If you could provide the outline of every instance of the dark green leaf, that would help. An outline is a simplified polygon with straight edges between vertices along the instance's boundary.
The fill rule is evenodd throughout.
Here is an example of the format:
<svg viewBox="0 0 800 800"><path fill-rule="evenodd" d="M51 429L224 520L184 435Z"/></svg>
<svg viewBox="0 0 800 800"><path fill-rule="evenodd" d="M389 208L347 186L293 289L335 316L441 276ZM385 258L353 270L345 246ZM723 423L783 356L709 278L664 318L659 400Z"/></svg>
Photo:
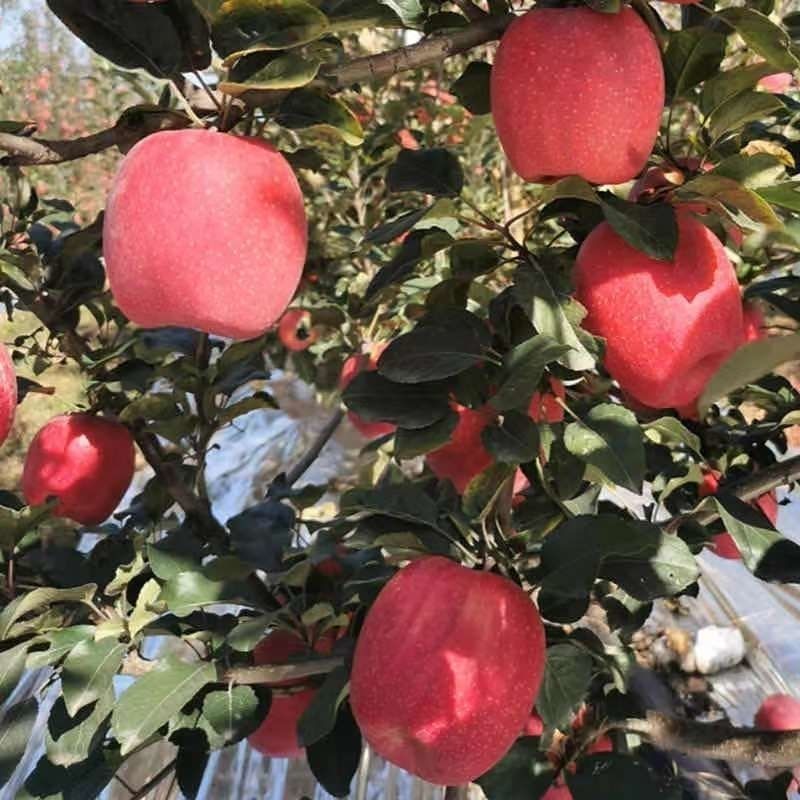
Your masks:
<svg viewBox="0 0 800 800"><path fill-rule="evenodd" d="M476 781L486 795L487 800L533 800L542 796L555 779L556 775L544 752L540 750L538 739L531 737L520 737L501 761L480 777Z"/></svg>
<svg viewBox="0 0 800 800"><path fill-rule="evenodd" d="M372 512L435 528L438 517L438 508L436 502L414 485L403 483L382 488L370 489L356 489L346 492L341 499L341 508L343 513L350 514L357 512Z"/></svg>
<svg viewBox="0 0 800 800"><path fill-rule="evenodd" d="M481 439L486 449L494 458L498 462L508 464L520 464L534 460L539 452L539 430L537 424L525 413L510 411L504 414L500 424L487 426L481 433Z"/></svg>
<svg viewBox="0 0 800 800"><path fill-rule="evenodd" d="M554 645L548 648L543 682L536 703L536 707L546 726L558 728L563 730L567 729L572 713L584 702L592 676L592 657L581 647L574 643L568 642Z"/></svg>
<svg viewBox="0 0 800 800"><path fill-rule="evenodd" d="M171 655L157 662L154 668L140 678L120 696L112 714L112 725L115 736L120 742L122 755L129 753L167 722L205 686L216 679L216 670L214 664L207 662L185 663Z"/></svg>
<svg viewBox="0 0 800 800"><path fill-rule="evenodd" d="M301 88L315 79L322 62L314 58L291 52L273 59L263 69L259 70L245 81L241 82L229 81L224 81L219 84L219 90L234 97L238 97L252 90L283 90Z"/></svg>
<svg viewBox="0 0 800 800"><path fill-rule="evenodd" d="M647 423L643 427L646 436L658 444L671 445L684 445L700 456L701 450L701 442L699 437L688 430L680 420L674 417L663 417Z"/></svg>
<svg viewBox="0 0 800 800"><path fill-rule="evenodd" d="M345 667L340 666L327 675L322 685L316 693L311 703L301 716L298 723L298 732L299 740L303 747L307 747L321 740L333 731L341 704L347 696L348 691L349 673Z"/></svg>
<svg viewBox="0 0 800 800"><path fill-rule="evenodd" d="M774 73L776 69L765 63L760 63L742 66L729 70L723 71L706 81L703 87L700 102L701 109L706 117L725 102L735 96L756 86L760 79Z"/></svg>
<svg viewBox="0 0 800 800"><path fill-rule="evenodd" d="M203 779L209 758L208 751L201 749L180 745L176 759L176 775L179 788L183 797L189 800L195 800L199 793L202 786Z"/></svg>
<svg viewBox="0 0 800 800"><path fill-rule="evenodd" d="M102 741L107 731L115 699L114 689L110 685L97 701L83 708L74 717L69 714L63 697L59 697L51 710L45 742L45 747L49 761L55 766L70 766L84 762Z"/></svg>
<svg viewBox="0 0 800 800"><path fill-rule="evenodd" d="M496 248L482 241L466 239L462 239L455 242L450 251L451 269L453 275L473 278L491 271L499 264L499 256Z"/></svg>
<svg viewBox="0 0 800 800"><path fill-rule="evenodd" d="M258 728L265 716L256 692L250 686L236 686L230 685L225 688L207 693L203 701L203 716L217 733L224 738L226 745L238 742Z"/></svg>
<svg viewBox="0 0 800 800"><path fill-rule="evenodd" d="M652 258L664 261L673 261L678 243L678 230L674 207L667 203L642 206L624 201L609 193L602 193L601 198L601 205L605 218L611 226L628 244Z"/></svg>
<svg viewBox="0 0 800 800"><path fill-rule="evenodd" d="M336 133L347 145L358 146L363 142L364 137L361 125L356 117L342 101L334 97L313 89L296 89L282 102L275 119L278 124L289 129L319 129Z"/></svg>
<svg viewBox="0 0 800 800"><path fill-rule="evenodd" d="M359 764L362 745L360 732L348 706L344 704L340 709L333 730L326 736L308 747L306 751L309 766L315 777L326 791L336 797L347 797L351 783Z"/></svg>
<svg viewBox="0 0 800 800"><path fill-rule="evenodd" d="M0 703L4 703L16 687L25 668L27 655L31 642L26 641L0 653Z"/></svg>
<svg viewBox="0 0 800 800"><path fill-rule="evenodd" d="M622 406L611 404L601 404L591 409L583 421L569 423L564 434L564 443L568 451L585 462L611 483L638 493L641 489L645 471L645 457L641 430L633 413Z"/></svg>
<svg viewBox="0 0 800 800"><path fill-rule="evenodd" d="M122 644L113 638L105 638L98 641L86 640L77 644L67 657L61 669L62 689L68 713L73 716L82 708L104 695L112 684L113 677L118 672L128 648L128 644Z"/></svg>
<svg viewBox="0 0 800 800"><path fill-rule="evenodd" d="M23 617L32 612L37 611L57 603L72 603L91 600L97 589L96 584L87 584L82 586L64 589L54 588L38 588L19 596L5 607L0 615L0 640L11 637L15 634L14 624Z"/></svg>
<svg viewBox="0 0 800 800"><path fill-rule="evenodd" d="M736 132L750 122L758 121L774 115L785 108L783 102L773 94L753 91L746 91L736 95L719 106L709 117L706 124L713 138L717 140L728 134Z"/></svg>
<svg viewBox="0 0 800 800"><path fill-rule="evenodd" d="M201 573L191 572L182 572L169 579L163 586L158 599L167 605L168 610L179 617L184 617L198 609L218 603L237 603L243 605L254 605L246 585L239 581L211 580Z"/></svg>
<svg viewBox="0 0 800 800"><path fill-rule="evenodd" d="M5 715L0 731L0 788L4 786L18 767L31 738L38 711L38 705L35 697L31 697L26 700L11 707Z"/></svg>
<svg viewBox="0 0 800 800"><path fill-rule="evenodd" d="M566 779L574 800L597 800L597 798L615 798L615 800L682 800L683 791L677 779L668 780L656 775L646 763L633 757L615 753L611 753L579 759L576 773L565 772Z"/></svg>
<svg viewBox="0 0 800 800"><path fill-rule="evenodd" d="M438 196L456 196L462 191L464 179L462 169L456 156L442 148L416 150L402 149L398 155L397 160L390 166L387 176L387 185L390 192L416 191Z"/></svg>
<svg viewBox="0 0 800 800"><path fill-rule="evenodd" d="M412 429L398 428L395 435L395 456L400 459L410 459L432 451L446 444L450 439L458 423L458 415L450 408L443 418L424 428Z"/></svg>
<svg viewBox="0 0 800 800"><path fill-rule="evenodd" d="M47 649L43 650L32 649L28 657L27 664L28 668L33 669L52 665L64 658L80 642L94 638L95 627L91 625L79 625L57 631L53 631L36 640L37 645L43 642L47 644Z"/></svg>
<svg viewBox="0 0 800 800"><path fill-rule="evenodd" d="M765 200L770 203L800 213L800 181L790 181L769 187L765 187L758 190L758 194Z"/></svg>
<svg viewBox="0 0 800 800"><path fill-rule="evenodd" d="M757 193L747 188L740 183L727 177L713 173L699 176L684 184L676 193L680 199L687 199L697 196L711 198L741 211L754 221L773 227L780 227L781 222L767 202Z"/></svg>
<svg viewBox="0 0 800 800"><path fill-rule="evenodd" d="M478 115L491 113L490 96L490 87L491 65L482 61L480 62L470 62L462 74L451 87L452 91L459 99L462 105L472 113Z"/></svg>
<svg viewBox="0 0 800 800"><path fill-rule="evenodd" d="M385 222L369 231L364 238L365 243L382 245L387 244L415 226L432 209L433 205L429 205L403 214Z"/></svg>
<svg viewBox="0 0 800 800"><path fill-rule="evenodd" d="M785 71L795 71L800 64L791 47L792 43L788 33L778 25L772 22L767 16L752 8L745 6L727 8L716 13L716 17L724 20L734 28L751 49L778 70Z"/></svg>
<svg viewBox="0 0 800 800"><path fill-rule="evenodd" d="M665 57L665 68L667 83L667 93L669 98L679 97L701 82L718 74L725 52L727 39L724 34L712 31L705 27L697 27L671 33Z"/></svg>

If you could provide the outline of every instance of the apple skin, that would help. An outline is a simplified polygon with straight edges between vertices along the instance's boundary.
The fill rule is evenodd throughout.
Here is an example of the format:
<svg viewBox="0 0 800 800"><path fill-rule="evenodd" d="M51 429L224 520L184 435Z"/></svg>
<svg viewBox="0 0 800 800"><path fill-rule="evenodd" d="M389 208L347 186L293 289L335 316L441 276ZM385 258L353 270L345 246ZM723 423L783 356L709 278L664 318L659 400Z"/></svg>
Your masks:
<svg viewBox="0 0 800 800"><path fill-rule="evenodd" d="M12 427L18 400L17 380L11 355L5 346L0 342L0 445L6 440Z"/></svg>
<svg viewBox="0 0 800 800"><path fill-rule="evenodd" d="M266 142L204 130L161 131L138 142L123 160L108 197L103 230L103 250L112 293L120 310L141 327L181 326L235 339L249 339L260 335L275 324L288 305L300 281L307 249L307 226L301 191L287 160Z"/></svg>
<svg viewBox="0 0 800 800"><path fill-rule="evenodd" d="M584 241L577 256L575 272L576 298L588 311L583 327L606 340L605 366L624 392L650 408L679 408L695 402L720 364L744 342L744 325L741 294L734 270L718 238L687 211L677 210L679 241L674 262L658 261L631 247L606 222L598 226Z"/></svg>
<svg viewBox="0 0 800 800"><path fill-rule="evenodd" d="M566 391L563 383L555 377L549 377L550 391L541 392L537 391L533 395L529 409L529 416L536 422L544 422L552 424L562 422L565 414L564 407L557 401L566 399Z"/></svg>
<svg viewBox="0 0 800 800"><path fill-rule="evenodd" d="M377 361L389 343L377 343L367 347L366 352L351 355L345 361L342 367L339 380L339 391L344 391L351 381L359 374L364 371L374 371L377 367ZM348 411L347 415L350 422L365 438L374 439L392 433L397 429L394 424L386 422L368 422L352 411Z"/></svg>
<svg viewBox="0 0 800 800"><path fill-rule="evenodd" d="M51 420L36 434L27 452L21 484L24 496L29 505L43 504L51 495L59 498L54 514L85 525L99 524L108 518L116 508L131 483L135 464L134 441L128 429L120 423L87 414L71 414L57 417Z"/></svg>
<svg viewBox="0 0 800 800"><path fill-rule="evenodd" d="M455 404L454 408L459 418L458 422L449 442L441 447L427 454L426 463L433 473L441 480L450 480L458 493L462 495L471 480L493 463L493 459L482 443L481 433L496 417L496 412L488 405L475 410Z"/></svg>
<svg viewBox="0 0 800 800"><path fill-rule="evenodd" d="M755 716L754 725L759 729L773 731L781 731L800 730L800 700L786 694L775 694L767 697L760 706Z"/></svg>
<svg viewBox="0 0 800 800"><path fill-rule="evenodd" d="M385 585L366 617L356 645L351 676L351 705L362 735L378 754L424 780L441 785L461 785L474 779L496 764L513 744L529 717L544 674L545 636L540 616L529 596L510 580L488 572L470 570L439 556L421 558L400 571Z"/></svg>
<svg viewBox="0 0 800 800"><path fill-rule="evenodd" d="M308 707L316 694L317 688L305 687L289 693L274 693L268 714L257 730L248 737L249 744L264 755L275 757L295 758L303 756L303 749L298 742L297 727L299 719ZM311 649L299 635L283 628L272 632L256 646L253 652L254 665L283 664L296 657L311 653ZM314 652L324 655L330 653L335 638L333 634L324 634L315 642ZM302 678L265 684L275 688L300 687L305 683Z"/></svg>
<svg viewBox="0 0 800 800"><path fill-rule="evenodd" d="M665 99L662 60L656 39L639 16L629 7L616 14L603 14L586 8L536 8L515 20L503 35L497 51L491 75L491 107L499 140L513 169L527 182L577 174L595 184L616 184L632 179L643 169L655 143Z"/></svg>
<svg viewBox="0 0 800 800"><path fill-rule="evenodd" d="M553 785L548 790L541 798L541 800L573 800L573 797L569 789L566 785L562 784L560 785Z"/></svg>
<svg viewBox="0 0 800 800"><path fill-rule="evenodd" d="M757 87L769 93L782 94L789 90L793 86L794 80L793 74L789 72L783 72L765 76L757 82Z"/></svg>
<svg viewBox="0 0 800 800"><path fill-rule="evenodd" d="M307 310L293 308L287 310L282 316L278 325L278 338L287 350L298 352L308 349L318 338L317 333L312 327L312 320L311 315ZM306 334L301 337L298 333L301 329Z"/></svg>

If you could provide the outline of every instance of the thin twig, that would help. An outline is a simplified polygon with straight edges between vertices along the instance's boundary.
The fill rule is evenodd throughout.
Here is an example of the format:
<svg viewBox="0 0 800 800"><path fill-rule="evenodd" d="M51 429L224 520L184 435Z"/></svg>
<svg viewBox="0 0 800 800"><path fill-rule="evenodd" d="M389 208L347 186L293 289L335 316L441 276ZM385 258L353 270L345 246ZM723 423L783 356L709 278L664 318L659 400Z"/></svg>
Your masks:
<svg viewBox="0 0 800 800"><path fill-rule="evenodd" d="M168 777L169 777L176 768L177 763L177 759L174 759L166 765L149 781L138 790L129 800L142 800L155 788Z"/></svg>
<svg viewBox="0 0 800 800"><path fill-rule="evenodd" d="M296 483L315 461L326 444L336 431L342 421L345 412L340 407L326 424L308 451L294 467L290 469L286 476L285 482L287 486L291 486Z"/></svg>

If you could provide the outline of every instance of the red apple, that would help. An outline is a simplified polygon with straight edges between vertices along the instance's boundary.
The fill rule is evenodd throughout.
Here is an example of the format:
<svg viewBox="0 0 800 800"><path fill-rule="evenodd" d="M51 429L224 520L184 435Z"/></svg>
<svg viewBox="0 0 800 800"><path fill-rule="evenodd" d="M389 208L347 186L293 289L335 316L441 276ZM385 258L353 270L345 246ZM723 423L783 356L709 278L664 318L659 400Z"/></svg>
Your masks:
<svg viewBox="0 0 800 800"><path fill-rule="evenodd" d="M133 439L128 429L120 423L87 414L74 414L57 417L48 422L35 436L27 452L22 479L22 489L28 505L42 504L51 496L59 498L54 513L86 525L99 524L108 518L116 508L129 486L133 477L135 456Z"/></svg>
<svg viewBox="0 0 800 800"><path fill-rule="evenodd" d="M312 321L311 314L306 310L295 308L290 308L283 314L278 325L278 337L285 348L291 351L304 351L317 340L317 331L312 328Z"/></svg>
<svg viewBox="0 0 800 800"><path fill-rule="evenodd" d="M342 367L339 382L339 389L343 392L356 375L364 371L375 371L379 357L387 347L389 343L378 343L367 347L366 352L352 355L346 359ZM396 428L395 424L384 422L369 422L363 419L352 411L348 411L348 418L353 426L366 438L373 439L395 432Z"/></svg>
<svg viewBox="0 0 800 800"><path fill-rule="evenodd" d="M138 142L125 158L115 178L107 203L103 233L103 248L111 289L119 308L135 323L145 327L182 326L237 339L255 338L273 326L284 312L298 285L306 255L306 219L299 184L284 157L264 141L204 130L161 131Z"/></svg>
<svg viewBox="0 0 800 800"><path fill-rule="evenodd" d="M269 711L259 728L247 738L250 745L267 756L289 758L302 756L303 750L298 740L297 729L298 721L315 696L317 689L310 687L302 688L304 679L292 679L266 684L281 689L292 687L294 691L274 691ZM271 633L257 645L253 653L254 665L284 664L296 658L312 653L312 648L296 633L283 629L279 629ZM319 654L329 654L335 637L332 633L320 637L315 644L313 651Z"/></svg>
<svg viewBox="0 0 800 800"><path fill-rule="evenodd" d="M746 343L757 341L765 336L764 327L765 322L761 312L756 306L750 305L744 307L743 316L743 323L744 339Z"/></svg>
<svg viewBox="0 0 800 800"><path fill-rule="evenodd" d="M544 724L539 714L535 711L533 711L526 722L523 729L523 735L534 736L541 736L544 730Z"/></svg>
<svg viewBox="0 0 800 800"><path fill-rule="evenodd" d="M472 479L491 465L494 461L481 442L481 433L496 417L496 412L489 405L475 410L458 405L454 406L459 418L458 422L449 442L441 447L427 454L426 463L433 473L441 480L450 480L458 493L462 494Z"/></svg>
<svg viewBox="0 0 800 800"><path fill-rule="evenodd" d="M577 257L575 273L576 297L589 311L584 325L590 331L606 339L605 366L624 392L650 408L674 408L694 403L715 371L743 342L743 317L741 295L735 272L720 242L711 231L686 211L677 210L679 241L674 262L658 261L633 248L606 223L599 225L583 243Z"/></svg>
<svg viewBox="0 0 800 800"><path fill-rule="evenodd" d="M665 96L661 54L655 38L641 18L628 6L617 14L600 13L586 8L536 8L515 20L501 38L491 75L491 97L492 113L500 142L513 169L525 180L535 181L576 174L593 183L619 183L632 179L644 168L658 133Z"/></svg>
<svg viewBox="0 0 800 800"><path fill-rule="evenodd" d="M7 348L0 342L0 445L6 440L12 426L18 400L16 374L11 356Z"/></svg>
<svg viewBox="0 0 800 800"><path fill-rule="evenodd" d="M543 675L545 656L545 635L539 614L530 597L509 579L488 572L470 570L441 557L426 557L400 570L383 589L367 615L356 645L351 676L351 705L364 738L379 755L427 781L442 785L458 785L471 781L497 763L509 749L529 718Z"/></svg>
<svg viewBox="0 0 800 800"><path fill-rule="evenodd" d="M564 384L554 377L550 377L549 381L551 392L534 392L529 409L529 415L535 422L558 423L563 421L565 413L564 408L559 402L565 400L566 394Z"/></svg>
<svg viewBox="0 0 800 800"><path fill-rule="evenodd" d="M756 713L754 723L757 728L770 731L781 731L800 730L800 700L786 694L775 694L769 696L765 699Z"/></svg>
<svg viewBox="0 0 800 800"><path fill-rule="evenodd" d="M565 784L558 784L550 787L546 793L542 796L541 800L573 800L570 790Z"/></svg>

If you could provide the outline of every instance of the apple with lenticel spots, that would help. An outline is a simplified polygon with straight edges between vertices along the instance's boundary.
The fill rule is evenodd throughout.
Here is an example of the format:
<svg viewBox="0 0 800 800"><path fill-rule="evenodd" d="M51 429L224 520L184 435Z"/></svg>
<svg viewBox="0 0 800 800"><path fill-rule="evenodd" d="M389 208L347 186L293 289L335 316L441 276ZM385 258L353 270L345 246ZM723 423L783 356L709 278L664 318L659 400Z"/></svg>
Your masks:
<svg viewBox="0 0 800 800"><path fill-rule="evenodd" d="M617 184L632 179L645 167L658 133L665 96L663 63L656 39L638 14L627 6L618 14L600 13L584 7L535 8L515 20L501 38L491 75L491 109L500 142L514 171L527 181L542 182L574 174L596 184Z"/></svg>

